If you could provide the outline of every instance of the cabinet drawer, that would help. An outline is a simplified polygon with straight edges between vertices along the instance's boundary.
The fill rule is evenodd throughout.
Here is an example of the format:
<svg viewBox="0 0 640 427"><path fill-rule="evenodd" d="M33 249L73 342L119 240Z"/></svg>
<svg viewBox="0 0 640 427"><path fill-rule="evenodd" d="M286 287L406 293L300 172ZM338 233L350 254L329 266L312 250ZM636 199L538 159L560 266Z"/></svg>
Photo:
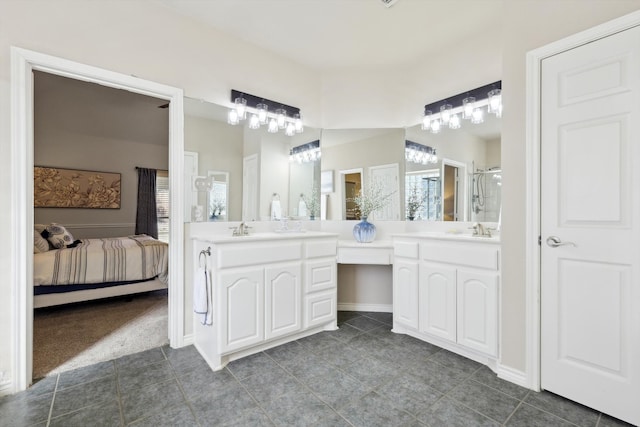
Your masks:
<svg viewBox="0 0 640 427"><path fill-rule="evenodd" d="M258 242L238 245L232 244L221 246L217 251L217 264L219 268L224 268L237 267L247 265L253 265L266 264L283 261L298 260L302 259L302 242L298 241L288 242Z"/></svg>
<svg viewBox="0 0 640 427"><path fill-rule="evenodd" d="M336 319L337 315L337 306L336 308L337 299L336 290L332 290L305 296L305 323L304 327L307 328L321 325Z"/></svg>
<svg viewBox="0 0 640 427"><path fill-rule="evenodd" d="M343 264L363 264L386 265L392 265L392 252L391 248L355 248L347 247L338 249L338 263Z"/></svg>
<svg viewBox="0 0 640 427"><path fill-rule="evenodd" d="M306 258L331 257L335 257L337 248L337 241L334 239L329 239L327 240L312 240L305 243L306 251Z"/></svg>
<svg viewBox="0 0 640 427"><path fill-rule="evenodd" d="M322 290L333 289L336 287L337 275L337 267L334 259L326 259L324 260L314 260L305 262L305 292L310 293Z"/></svg>
<svg viewBox="0 0 640 427"><path fill-rule="evenodd" d="M399 257L415 259L418 259L419 255L419 246L418 242L412 241L394 241L394 256Z"/></svg>
<svg viewBox="0 0 640 427"><path fill-rule="evenodd" d="M499 266L499 251L498 247L478 244L463 244L451 242L426 242L421 244L420 252L422 260L453 264L464 266L494 270L498 270Z"/></svg>

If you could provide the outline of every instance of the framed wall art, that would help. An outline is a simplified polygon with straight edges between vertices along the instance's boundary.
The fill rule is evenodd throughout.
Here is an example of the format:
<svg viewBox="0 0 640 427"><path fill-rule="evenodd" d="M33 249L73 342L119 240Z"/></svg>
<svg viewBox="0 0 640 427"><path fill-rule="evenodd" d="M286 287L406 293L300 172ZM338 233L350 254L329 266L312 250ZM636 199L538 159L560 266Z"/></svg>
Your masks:
<svg viewBox="0 0 640 427"><path fill-rule="evenodd" d="M121 205L121 173L116 173L36 166L34 166L34 208L84 208L107 209L119 209Z"/></svg>

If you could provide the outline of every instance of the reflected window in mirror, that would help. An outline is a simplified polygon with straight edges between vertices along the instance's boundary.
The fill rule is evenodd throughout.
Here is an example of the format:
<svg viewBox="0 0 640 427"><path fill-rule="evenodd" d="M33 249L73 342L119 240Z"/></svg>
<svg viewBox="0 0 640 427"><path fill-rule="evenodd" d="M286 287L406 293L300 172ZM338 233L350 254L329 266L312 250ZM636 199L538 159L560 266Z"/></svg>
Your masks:
<svg viewBox="0 0 640 427"><path fill-rule="evenodd" d="M437 168L428 170L418 171L407 173L405 177L405 197L406 219L411 220L437 221L441 220L441 214L442 210L441 203L441 185L440 172Z"/></svg>
<svg viewBox="0 0 640 427"><path fill-rule="evenodd" d="M229 185L229 173L221 171L209 171L208 175L212 185L210 190L208 203L209 209L208 215L209 221L228 221L228 212Z"/></svg>

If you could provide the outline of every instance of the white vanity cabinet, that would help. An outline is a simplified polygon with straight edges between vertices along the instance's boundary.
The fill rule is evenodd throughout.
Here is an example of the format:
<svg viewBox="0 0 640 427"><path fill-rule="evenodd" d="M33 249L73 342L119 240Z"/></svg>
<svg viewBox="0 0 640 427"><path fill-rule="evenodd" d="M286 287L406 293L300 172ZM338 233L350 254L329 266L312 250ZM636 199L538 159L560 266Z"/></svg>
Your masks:
<svg viewBox="0 0 640 427"><path fill-rule="evenodd" d="M498 317L499 261L499 245L497 241L479 238L455 239L435 239L431 237L403 237L394 238L394 295L393 304L395 332L405 333L447 348L472 358L479 353L485 356L496 357L498 353Z"/></svg>
<svg viewBox="0 0 640 427"><path fill-rule="evenodd" d="M197 314L194 326L194 344L213 370L221 369L230 361L323 330L332 330L337 328L336 250L337 240L331 233L309 233L261 235L234 237L200 237L194 239L194 258L202 264L206 261L213 301L213 325L201 325L202 316ZM210 255L198 255L208 250Z"/></svg>

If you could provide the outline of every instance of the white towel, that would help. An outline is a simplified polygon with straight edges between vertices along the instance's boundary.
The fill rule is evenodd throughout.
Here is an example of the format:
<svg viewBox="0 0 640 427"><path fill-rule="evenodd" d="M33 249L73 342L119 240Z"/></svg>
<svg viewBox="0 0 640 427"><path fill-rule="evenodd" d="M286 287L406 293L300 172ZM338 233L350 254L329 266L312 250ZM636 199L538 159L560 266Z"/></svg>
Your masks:
<svg viewBox="0 0 640 427"><path fill-rule="evenodd" d="M271 219L274 220L280 220L282 217L282 212L281 205L279 200L272 200L271 205Z"/></svg>
<svg viewBox="0 0 640 427"><path fill-rule="evenodd" d="M307 215L307 206L304 200L305 199L300 198L299 202L298 211L298 216L301 217L306 217Z"/></svg>
<svg viewBox="0 0 640 427"><path fill-rule="evenodd" d="M326 220L327 218L327 212L328 198L329 194L323 194L321 195L320 214L320 219L322 220Z"/></svg>
<svg viewBox="0 0 640 427"><path fill-rule="evenodd" d="M209 276L205 268L201 267L197 271L194 281L193 298L193 309L195 313L204 315L201 324L212 325L212 306Z"/></svg>

